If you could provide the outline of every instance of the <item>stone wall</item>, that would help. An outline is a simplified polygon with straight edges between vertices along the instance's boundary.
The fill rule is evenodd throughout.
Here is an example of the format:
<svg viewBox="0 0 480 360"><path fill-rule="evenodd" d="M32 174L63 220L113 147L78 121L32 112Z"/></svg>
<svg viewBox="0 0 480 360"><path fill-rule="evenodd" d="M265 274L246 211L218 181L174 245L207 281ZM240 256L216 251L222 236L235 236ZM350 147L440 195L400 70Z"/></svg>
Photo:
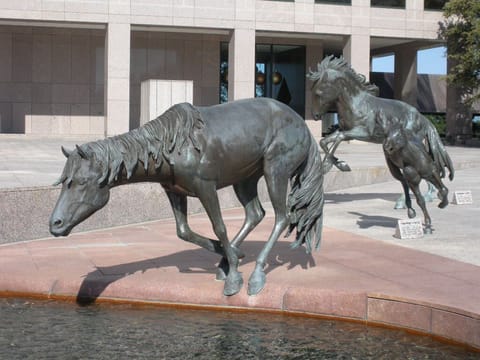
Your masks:
<svg viewBox="0 0 480 360"><path fill-rule="evenodd" d="M0 100L0 116L2 120L0 131L4 133L20 133L44 135L104 135L104 108L103 103L104 89L104 30L98 30L16 26L0 26Z"/></svg>
<svg viewBox="0 0 480 360"><path fill-rule="evenodd" d="M0 244L49 237L48 222L60 192L60 187L50 187L23 188L0 190L0 203L5 205L0 208ZM155 183L140 183L117 187L112 189L109 203L73 230L76 232L85 231L169 218L174 217L167 197L162 187ZM357 169L353 172L347 174L334 170L328 173L324 182L324 191L331 191L356 186L387 181L391 180L391 175L385 167ZM231 208L241 206L236 197L232 186L218 191L220 203L223 208ZM189 198L188 208L190 214L205 212L202 206L196 198ZM264 205L270 201L263 178L259 184L259 196Z"/></svg>

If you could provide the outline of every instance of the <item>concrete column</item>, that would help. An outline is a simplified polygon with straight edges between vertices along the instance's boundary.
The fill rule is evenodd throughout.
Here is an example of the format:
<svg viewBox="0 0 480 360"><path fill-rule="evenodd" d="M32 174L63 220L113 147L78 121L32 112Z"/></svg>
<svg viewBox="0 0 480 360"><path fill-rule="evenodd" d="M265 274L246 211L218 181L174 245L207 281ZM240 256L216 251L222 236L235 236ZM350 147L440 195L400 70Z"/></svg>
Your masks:
<svg viewBox="0 0 480 360"><path fill-rule="evenodd" d="M306 48L306 67L307 71L311 70L313 71L317 71L317 66L323 59L323 45L321 42L314 40L308 40ZM305 105L305 120L313 120L312 111L312 95L311 88L313 83L309 80L306 80L305 85L305 94L306 98Z"/></svg>
<svg viewBox="0 0 480 360"><path fill-rule="evenodd" d="M110 23L107 25L105 49L105 94L104 98L105 114L105 136L111 136L123 133L129 131L129 122L130 64L130 23Z"/></svg>
<svg viewBox="0 0 480 360"><path fill-rule="evenodd" d="M418 106L417 97L417 48L410 46L400 46L395 52L394 89L394 95L395 99L401 100L411 105L416 107Z"/></svg>
<svg viewBox="0 0 480 360"><path fill-rule="evenodd" d="M234 29L232 32L229 44L228 84L228 95L229 101L245 98L251 98L254 96L255 64L255 29Z"/></svg>
<svg viewBox="0 0 480 360"><path fill-rule="evenodd" d="M359 28L360 32L352 31L353 33L348 39L345 44L343 50L343 56L356 72L365 76L368 82L369 79L370 65L370 37L368 33L363 28Z"/></svg>

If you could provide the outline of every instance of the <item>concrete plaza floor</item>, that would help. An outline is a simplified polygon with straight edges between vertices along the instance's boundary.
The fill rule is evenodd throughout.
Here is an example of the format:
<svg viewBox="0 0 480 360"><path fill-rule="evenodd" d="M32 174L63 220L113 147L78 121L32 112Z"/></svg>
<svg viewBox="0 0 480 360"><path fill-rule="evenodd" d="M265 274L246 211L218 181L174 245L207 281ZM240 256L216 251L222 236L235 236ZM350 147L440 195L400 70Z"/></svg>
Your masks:
<svg viewBox="0 0 480 360"><path fill-rule="evenodd" d="M244 286L239 294L229 297L222 295L223 283L214 280L218 256L176 238L174 221L170 219L71 235L66 238L50 238L0 246L0 294L59 297L88 302L111 300L214 307L241 308L331 316L370 323L403 327L467 344L480 349L480 248L477 226L480 213L480 168L479 149L448 147L449 152L458 170L453 182L445 182L451 191L450 200L456 190L471 190L474 202L468 205L450 205L445 209L438 209L435 202L427 205L433 220L434 233L419 239L407 240L394 237L397 220L407 218L406 210L394 210L393 205L400 192L400 184L393 181L325 192L324 229L321 250L308 256L302 249L290 250L289 245L293 238L281 239L272 251L267 268L267 285L259 295L248 297ZM3 188L50 185L58 176L65 162L58 143L71 147L82 139L25 139L13 136L0 137L0 183ZM353 143L340 145L338 156L348 161L353 169L351 176L360 168L371 168L372 174L385 163L378 145ZM266 203L267 216L241 246L247 255L240 265L246 283L255 263L255 258L273 227L273 214ZM241 209L224 210L225 221L231 237L240 227L244 217ZM191 224L194 229L208 236L213 236L210 223L204 214L191 216ZM423 216L416 203L417 216Z"/></svg>

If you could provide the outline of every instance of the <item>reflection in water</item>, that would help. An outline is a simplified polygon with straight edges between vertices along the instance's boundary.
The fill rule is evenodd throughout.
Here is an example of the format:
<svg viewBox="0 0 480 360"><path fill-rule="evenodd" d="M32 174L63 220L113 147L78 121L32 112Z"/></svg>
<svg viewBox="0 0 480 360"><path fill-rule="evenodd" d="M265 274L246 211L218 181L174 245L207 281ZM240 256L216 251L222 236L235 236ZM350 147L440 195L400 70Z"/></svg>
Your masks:
<svg viewBox="0 0 480 360"><path fill-rule="evenodd" d="M0 331L0 359L206 359L450 359L478 359L478 354L471 353L461 348L443 344L426 337L413 336L402 331L395 331L342 322L251 313L237 313L152 307L136 307L128 305L95 305L83 307L68 303L9 299L0 299L1 326Z"/></svg>

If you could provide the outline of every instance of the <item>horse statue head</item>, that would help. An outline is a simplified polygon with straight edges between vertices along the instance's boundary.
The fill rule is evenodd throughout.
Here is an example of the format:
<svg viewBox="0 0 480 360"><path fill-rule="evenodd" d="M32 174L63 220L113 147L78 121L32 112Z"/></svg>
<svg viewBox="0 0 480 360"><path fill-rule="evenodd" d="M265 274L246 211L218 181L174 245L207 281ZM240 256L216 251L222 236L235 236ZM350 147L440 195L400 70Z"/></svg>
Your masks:
<svg viewBox="0 0 480 360"><path fill-rule="evenodd" d="M324 58L322 62L317 64L317 71L313 72L310 68L307 78L313 82L312 89L312 111L314 119L318 119L329 110L340 97L346 95L352 95L356 94L360 91L365 91L376 96L378 95L378 87L368 83L363 75L356 73L346 61L342 57L336 58L332 55Z"/></svg>
<svg viewBox="0 0 480 360"><path fill-rule="evenodd" d="M384 151L387 156L392 156L399 151L404 148L407 144L408 136L412 138L412 133L410 130L407 135L407 130L399 126L395 126L391 128L382 145Z"/></svg>
<svg viewBox="0 0 480 360"><path fill-rule="evenodd" d="M106 205L109 199L110 187L108 183L108 171L105 171L105 165L103 161L99 160L95 153L88 152L87 149L77 145L73 151L68 151L62 147L62 152L67 158L62 175L55 185L62 184L61 192L49 222L50 232L55 236L67 236L75 226Z"/></svg>

